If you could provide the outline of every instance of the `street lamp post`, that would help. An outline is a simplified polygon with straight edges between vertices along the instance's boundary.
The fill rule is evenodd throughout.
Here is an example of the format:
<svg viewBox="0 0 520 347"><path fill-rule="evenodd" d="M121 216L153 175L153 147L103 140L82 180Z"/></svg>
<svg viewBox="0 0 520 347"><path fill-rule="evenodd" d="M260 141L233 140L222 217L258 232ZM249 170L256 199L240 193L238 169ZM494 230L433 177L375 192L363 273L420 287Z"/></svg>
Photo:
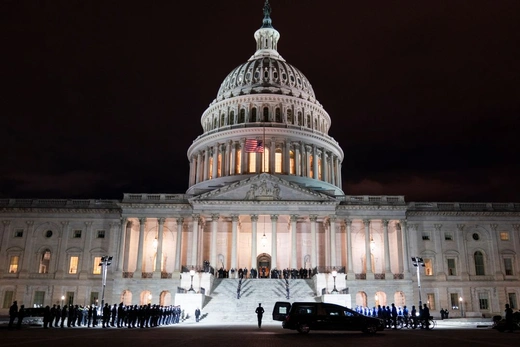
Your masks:
<svg viewBox="0 0 520 347"><path fill-rule="evenodd" d="M413 264L413 266L417 268L417 277L419 293L419 309L423 308L422 307L421 289L420 274L420 267L425 267L424 261L423 258L419 257L411 257Z"/></svg>
<svg viewBox="0 0 520 347"><path fill-rule="evenodd" d="M102 256L100 264L99 262L99 266L102 266L102 295L101 308L103 308L104 304L104 298L106 283L107 271L107 267L110 265L113 258L112 256Z"/></svg>
<svg viewBox="0 0 520 347"><path fill-rule="evenodd" d="M332 275L334 282L334 287L332 291L333 294L337 294L338 292L337 288L336 287L336 281L337 271L335 270L332 271Z"/></svg>
<svg viewBox="0 0 520 347"><path fill-rule="evenodd" d="M61 307L63 308L65 296L63 294L61 297Z"/></svg>
<svg viewBox="0 0 520 347"><path fill-rule="evenodd" d="M461 297L459 297L460 307L461 314L461 318L464 317L463 304L463 298Z"/></svg>
<svg viewBox="0 0 520 347"><path fill-rule="evenodd" d="M193 287L193 278L195 274L195 270L191 269L193 270L190 270L191 282L190 289L187 291L190 292L195 293L195 291Z"/></svg>

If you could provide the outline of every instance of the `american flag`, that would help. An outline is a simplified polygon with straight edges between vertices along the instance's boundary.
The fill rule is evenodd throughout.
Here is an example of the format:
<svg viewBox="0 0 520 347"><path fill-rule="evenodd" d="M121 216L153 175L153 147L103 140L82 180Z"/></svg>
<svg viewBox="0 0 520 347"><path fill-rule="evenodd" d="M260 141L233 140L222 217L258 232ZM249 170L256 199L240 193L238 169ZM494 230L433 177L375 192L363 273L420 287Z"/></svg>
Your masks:
<svg viewBox="0 0 520 347"><path fill-rule="evenodd" d="M257 140L253 139L246 139L245 147L245 151L248 152L254 152L263 153L264 151L264 149L262 141Z"/></svg>

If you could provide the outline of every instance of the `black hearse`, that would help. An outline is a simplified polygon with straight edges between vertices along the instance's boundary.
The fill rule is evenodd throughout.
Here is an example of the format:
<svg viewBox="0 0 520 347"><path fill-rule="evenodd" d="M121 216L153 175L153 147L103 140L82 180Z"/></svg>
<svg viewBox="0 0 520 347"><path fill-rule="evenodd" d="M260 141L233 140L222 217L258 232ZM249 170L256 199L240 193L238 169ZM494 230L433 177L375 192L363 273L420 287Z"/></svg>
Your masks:
<svg viewBox="0 0 520 347"><path fill-rule="evenodd" d="M296 330L300 333L305 334L312 330L340 330L361 331L365 333L372 334L384 329L384 322L380 319L362 315L348 308L335 304L316 302L296 302L292 304L288 302L276 302L273 311L273 320L282 321L282 328L287 329Z"/></svg>

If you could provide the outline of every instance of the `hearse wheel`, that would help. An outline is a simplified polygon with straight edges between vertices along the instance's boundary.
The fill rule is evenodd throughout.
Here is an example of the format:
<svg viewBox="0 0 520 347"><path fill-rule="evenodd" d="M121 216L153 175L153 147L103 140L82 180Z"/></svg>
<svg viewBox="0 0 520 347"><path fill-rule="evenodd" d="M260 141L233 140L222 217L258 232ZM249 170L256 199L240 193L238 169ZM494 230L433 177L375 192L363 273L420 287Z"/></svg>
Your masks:
<svg viewBox="0 0 520 347"><path fill-rule="evenodd" d="M310 328L308 324L304 323L299 323L297 327L297 331L302 334L308 334L310 330Z"/></svg>

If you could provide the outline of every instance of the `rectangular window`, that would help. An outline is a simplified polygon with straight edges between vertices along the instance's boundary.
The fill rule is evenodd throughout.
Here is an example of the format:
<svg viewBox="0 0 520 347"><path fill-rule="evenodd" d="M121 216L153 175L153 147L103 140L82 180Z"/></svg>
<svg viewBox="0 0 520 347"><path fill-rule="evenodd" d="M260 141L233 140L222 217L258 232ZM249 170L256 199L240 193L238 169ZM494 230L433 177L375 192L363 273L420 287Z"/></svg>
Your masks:
<svg viewBox="0 0 520 347"><path fill-rule="evenodd" d="M98 230L97 233L97 238L101 238L101 239L105 238L105 230Z"/></svg>
<svg viewBox="0 0 520 347"><path fill-rule="evenodd" d="M505 258L503 259L504 263L505 275L508 276L513 276L513 263L511 258Z"/></svg>
<svg viewBox="0 0 520 347"><path fill-rule="evenodd" d="M447 259L448 271L448 275L451 276L456 276L456 270L455 259L451 258L449 258Z"/></svg>
<svg viewBox="0 0 520 347"><path fill-rule="evenodd" d="M21 229L17 229L16 231L15 229L14 236L16 238L22 238L23 236L23 231L25 230Z"/></svg>
<svg viewBox="0 0 520 347"><path fill-rule="evenodd" d="M81 236L82 230L74 230L73 233L73 238L81 238Z"/></svg>
<svg viewBox="0 0 520 347"><path fill-rule="evenodd" d="M11 256L10 259L9 273L17 273L18 271L19 260L19 256Z"/></svg>
<svg viewBox="0 0 520 347"><path fill-rule="evenodd" d="M247 153L248 155L249 165L248 172L251 173L256 173L256 153Z"/></svg>
<svg viewBox="0 0 520 347"><path fill-rule="evenodd" d="M432 259L424 259L425 271L425 275L428 276L433 276L433 264Z"/></svg>
<svg viewBox="0 0 520 347"><path fill-rule="evenodd" d="M276 153L275 151L275 172L278 173L282 173L282 153L277 151Z"/></svg>
<svg viewBox="0 0 520 347"><path fill-rule="evenodd" d="M77 256L71 256L70 259L69 270L69 274L76 274L78 269L79 259L79 257Z"/></svg>
<svg viewBox="0 0 520 347"><path fill-rule="evenodd" d="M459 294L457 293L450 293L450 300L451 306L453 310L458 310L459 308Z"/></svg>
<svg viewBox="0 0 520 347"><path fill-rule="evenodd" d="M34 296L33 307L43 307L44 303L45 293L44 291L35 291Z"/></svg>
<svg viewBox="0 0 520 347"><path fill-rule="evenodd" d="M509 232L500 232L500 240L505 241L509 241Z"/></svg>
<svg viewBox="0 0 520 347"><path fill-rule="evenodd" d="M422 240L425 241L429 241L430 239L430 234L426 232L422 234Z"/></svg>
<svg viewBox="0 0 520 347"><path fill-rule="evenodd" d="M450 233L445 233L444 235L444 239L447 241L453 241L453 235Z"/></svg>
<svg viewBox="0 0 520 347"><path fill-rule="evenodd" d="M489 308L489 303L488 294L486 293L479 293L478 298L479 296L479 306L481 310L488 310Z"/></svg>
<svg viewBox="0 0 520 347"><path fill-rule="evenodd" d="M102 266L100 266L102 257L94 257L93 272L93 274L101 274L102 268Z"/></svg>
<svg viewBox="0 0 520 347"><path fill-rule="evenodd" d="M435 304L435 295L432 293L428 293L427 295L428 305L431 311L436 309Z"/></svg>
<svg viewBox="0 0 520 347"><path fill-rule="evenodd" d="M241 153L242 153L240 149L238 149L236 150L235 165L235 173L237 174L241 174L241 161L242 157Z"/></svg>
<svg viewBox="0 0 520 347"><path fill-rule="evenodd" d="M516 293L508 293L508 300L511 308L513 309L517 309L517 300Z"/></svg>
<svg viewBox="0 0 520 347"><path fill-rule="evenodd" d="M6 309L11 307L13 301L14 291L5 291L4 293L4 297L3 304L2 308Z"/></svg>

